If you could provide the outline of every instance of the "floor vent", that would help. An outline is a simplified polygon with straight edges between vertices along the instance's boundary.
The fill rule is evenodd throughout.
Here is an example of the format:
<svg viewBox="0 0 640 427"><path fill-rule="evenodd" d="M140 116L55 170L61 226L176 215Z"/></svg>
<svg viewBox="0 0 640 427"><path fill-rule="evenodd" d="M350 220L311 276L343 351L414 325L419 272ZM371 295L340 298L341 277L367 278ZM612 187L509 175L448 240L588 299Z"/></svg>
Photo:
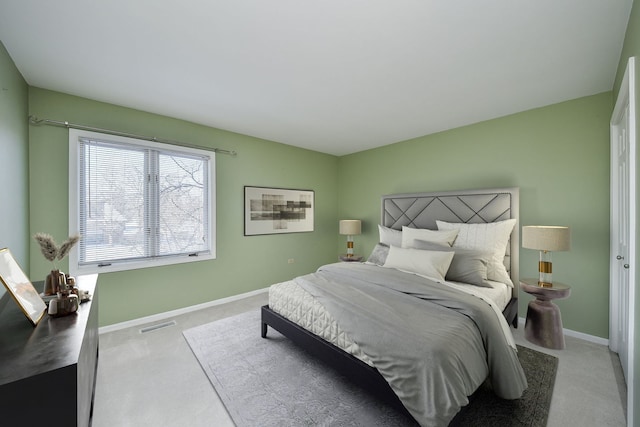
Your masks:
<svg viewBox="0 0 640 427"><path fill-rule="evenodd" d="M153 325L139 329L140 333L146 333L154 331L160 329L176 325L176 321L172 320L172 321L165 322Z"/></svg>

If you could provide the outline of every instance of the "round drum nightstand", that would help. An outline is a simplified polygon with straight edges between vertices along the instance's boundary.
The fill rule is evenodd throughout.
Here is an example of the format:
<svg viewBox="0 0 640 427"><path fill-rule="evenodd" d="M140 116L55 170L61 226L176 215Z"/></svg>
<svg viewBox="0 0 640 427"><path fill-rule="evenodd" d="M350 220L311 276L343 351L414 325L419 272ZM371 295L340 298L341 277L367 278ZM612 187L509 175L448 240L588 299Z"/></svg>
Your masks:
<svg viewBox="0 0 640 427"><path fill-rule="evenodd" d="M552 287L539 287L537 279L521 279L520 286L523 291L536 297L536 299L529 302L528 307L525 328L525 338L529 341L540 346L552 349L564 349L565 345L561 315L560 311L557 305L551 301L555 299L561 299L569 297L571 290L571 286L558 282L554 282Z"/></svg>

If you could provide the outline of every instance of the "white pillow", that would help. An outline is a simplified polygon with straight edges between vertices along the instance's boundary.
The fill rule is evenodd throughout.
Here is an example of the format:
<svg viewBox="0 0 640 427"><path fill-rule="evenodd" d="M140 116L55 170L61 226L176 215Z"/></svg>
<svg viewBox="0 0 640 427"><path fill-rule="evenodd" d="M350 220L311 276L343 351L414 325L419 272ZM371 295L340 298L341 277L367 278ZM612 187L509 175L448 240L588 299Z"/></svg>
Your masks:
<svg viewBox="0 0 640 427"><path fill-rule="evenodd" d="M380 225L378 225L379 233L379 242L384 244L388 246L395 246L400 247L402 243L402 233L400 230L396 230L391 228Z"/></svg>
<svg viewBox="0 0 640 427"><path fill-rule="evenodd" d="M472 249L454 248L449 247L430 242L417 241L417 249L437 251L450 251L454 252L454 256L445 277L446 281L452 281L466 283L482 287L491 287L491 285L487 280L487 266L491 257L489 253ZM382 260L382 251L379 256Z"/></svg>
<svg viewBox="0 0 640 427"><path fill-rule="evenodd" d="M455 240L458 233L458 229L451 229L442 231L425 229L419 229L402 226L402 242L401 247L406 248L414 248L418 247L416 241L430 242L439 244L444 246L451 247Z"/></svg>
<svg viewBox="0 0 640 427"><path fill-rule="evenodd" d="M487 268L487 279L496 281L513 286L512 282L504 264L504 259L506 252L506 248L512 231L516 223L516 218L507 220L490 223L467 224L465 223L449 223L442 221L436 221L439 230L445 230L458 229L459 233L453 245L454 248L458 247L466 249L474 249L489 252L491 255Z"/></svg>
<svg viewBox="0 0 640 427"><path fill-rule="evenodd" d="M390 246L386 260L383 266L415 274L435 280L443 281L453 258L455 252L433 251L403 248L394 246Z"/></svg>

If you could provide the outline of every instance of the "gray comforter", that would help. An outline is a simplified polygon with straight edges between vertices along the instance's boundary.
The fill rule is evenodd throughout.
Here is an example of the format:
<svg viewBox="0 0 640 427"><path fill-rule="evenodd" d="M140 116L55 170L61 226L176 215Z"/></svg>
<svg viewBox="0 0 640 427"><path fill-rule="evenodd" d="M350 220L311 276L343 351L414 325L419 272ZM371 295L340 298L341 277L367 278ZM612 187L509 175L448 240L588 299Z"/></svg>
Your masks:
<svg viewBox="0 0 640 427"><path fill-rule="evenodd" d="M296 282L315 297L335 319L340 326L361 348L388 382L410 413L422 426L446 426L460 409L468 403L468 398L487 378L497 396L507 399L520 398L527 385L525 375L517 357L516 350L508 345L496 314L487 304L475 297L418 276L368 264L340 263L321 267L317 272L297 278Z"/></svg>

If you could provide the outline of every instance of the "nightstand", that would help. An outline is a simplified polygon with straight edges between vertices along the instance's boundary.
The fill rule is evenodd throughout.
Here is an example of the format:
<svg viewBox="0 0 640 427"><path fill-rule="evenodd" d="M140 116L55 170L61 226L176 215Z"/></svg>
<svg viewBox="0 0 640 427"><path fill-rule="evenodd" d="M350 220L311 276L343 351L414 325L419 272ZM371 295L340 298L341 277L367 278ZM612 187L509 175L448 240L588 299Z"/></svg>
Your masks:
<svg viewBox="0 0 640 427"><path fill-rule="evenodd" d="M560 311L557 305L551 301L555 299L561 299L569 297L571 290L571 286L558 282L554 282L552 287L539 287L537 279L521 279L520 286L523 291L536 297L536 299L529 302L528 307L525 328L525 338L529 341L540 346L552 349L564 349L565 345L561 315Z"/></svg>
<svg viewBox="0 0 640 427"><path fill-rule="evenodd" d="M363 260L363 256L359 255L351 255L350 257L346 254L342 254L340 255L339 256L339 260L343 262L360 262Z"/></svg>

